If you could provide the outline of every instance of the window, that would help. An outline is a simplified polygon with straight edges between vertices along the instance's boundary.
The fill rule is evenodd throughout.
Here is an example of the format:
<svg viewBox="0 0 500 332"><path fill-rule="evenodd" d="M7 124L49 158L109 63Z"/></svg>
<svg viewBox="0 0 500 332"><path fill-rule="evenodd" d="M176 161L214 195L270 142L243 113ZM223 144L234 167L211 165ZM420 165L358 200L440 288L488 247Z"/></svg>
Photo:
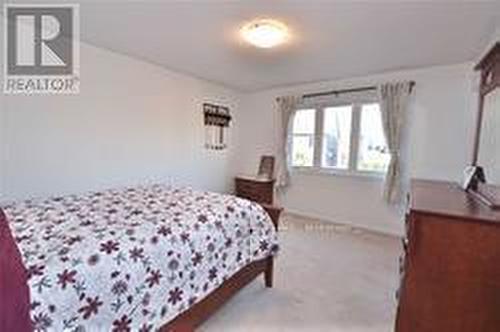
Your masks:
<svg viewBox="0 0 500 332"><path fill-rule="evenodd" d="M298 110L295 114L293 124L293 133L292 144L293 148L292 157L292 165L304 167L312 167L313 165L314 154L315 126L315 115L316 113L314 109L305 109L303 110Z"/></svg>
<svg viewBox="0 0 500 332"><path fill-rule="evenodd" d="M324 167L344 169L348 169L349 165L350 133L351 129L352 107L350 106L331 107L323 110L323 145L321 162L321 166Z"/></svg>
<svg viewBox="0 0 500 332"><path fill-rule="evenodd" d="M295 167L352 173L382 173L386 171L390 158L384 135L379 105L378 103L346 103L346 104L297 110L293 121L292 136L292 165Z"/></svg>
<svg viewBox="0 0 500 332"><path fill-rule="evenodd" d="M385 172L386 169L390 160L390 155L387 147L383 129L379 106L377 103L362 105L361 112L361 120L359 136L359 143L358 170L363 171Z"/></svg>

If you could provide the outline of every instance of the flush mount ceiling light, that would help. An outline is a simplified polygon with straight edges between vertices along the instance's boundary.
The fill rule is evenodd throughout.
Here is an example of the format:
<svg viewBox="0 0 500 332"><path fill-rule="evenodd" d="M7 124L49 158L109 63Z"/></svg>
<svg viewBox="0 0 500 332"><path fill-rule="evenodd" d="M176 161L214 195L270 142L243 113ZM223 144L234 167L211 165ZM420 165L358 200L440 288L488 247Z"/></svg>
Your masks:
<svg viewBox="0 0 500 332"><path fill-rule="evenodd" d="M258 19L245 24L240 30L242 38L247 42L259 48L271 48L279 45L285 42L289 36L289 32L286 25L276 20L268 19Z"/></svg>

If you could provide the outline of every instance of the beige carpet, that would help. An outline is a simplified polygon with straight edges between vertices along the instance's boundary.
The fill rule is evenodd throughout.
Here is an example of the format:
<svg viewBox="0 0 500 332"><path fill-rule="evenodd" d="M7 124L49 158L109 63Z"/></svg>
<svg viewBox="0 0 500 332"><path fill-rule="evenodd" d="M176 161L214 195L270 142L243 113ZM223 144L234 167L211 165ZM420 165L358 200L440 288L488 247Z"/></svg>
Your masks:
<svg viewBox="0 0 500 332"><path fill-rule="evenodd" d="M232 331L298 331L387 332L393 330L395 304L394 293L398 283L397 261L400 250L399 239L348 227L292 216L285 216L282 220L284 226L280 231L281 251L275 263L275 288L269 289L264 288L263 277L259 278L242 290L208 321L200 327L199 331L209 332Z"/></svg>

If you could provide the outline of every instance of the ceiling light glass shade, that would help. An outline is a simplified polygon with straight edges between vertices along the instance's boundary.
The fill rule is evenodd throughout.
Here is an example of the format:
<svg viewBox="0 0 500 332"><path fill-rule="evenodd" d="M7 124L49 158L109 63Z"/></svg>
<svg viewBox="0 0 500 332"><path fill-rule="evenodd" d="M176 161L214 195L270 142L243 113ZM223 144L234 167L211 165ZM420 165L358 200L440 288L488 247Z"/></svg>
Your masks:
<svg viewBox="0 0 500 332"><path fill-rule="evenodd" d="M260 19L248 23L241 28L241 34L244 40L253 45L260 48L270 48L283 43L288 39L288 29L285 24L275 20L265 19Z"/></svg>

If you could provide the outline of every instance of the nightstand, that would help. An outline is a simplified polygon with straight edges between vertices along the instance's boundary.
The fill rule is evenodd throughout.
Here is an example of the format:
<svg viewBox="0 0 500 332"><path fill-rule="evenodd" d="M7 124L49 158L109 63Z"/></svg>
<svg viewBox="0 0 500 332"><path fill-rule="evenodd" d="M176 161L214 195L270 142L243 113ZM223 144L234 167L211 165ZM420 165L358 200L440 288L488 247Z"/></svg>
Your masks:
<svg viewBox="0 0 500 332"><path fill-rule="evenodd" d="M274 206L266 204L260 204L269 215L275 227L276 231L278 231L279 227L279 222L280 216L283 210L283 208L278 206Z"/></svg>
<svg viewBox="0 0 500 332"><path fill-rule="evenodd" d="M266 204L273 205L274 190L274 186L275 180L263 178L247 176L237 176L235 179L235 186L236 196L254 201L262 204Z"/></svg>

